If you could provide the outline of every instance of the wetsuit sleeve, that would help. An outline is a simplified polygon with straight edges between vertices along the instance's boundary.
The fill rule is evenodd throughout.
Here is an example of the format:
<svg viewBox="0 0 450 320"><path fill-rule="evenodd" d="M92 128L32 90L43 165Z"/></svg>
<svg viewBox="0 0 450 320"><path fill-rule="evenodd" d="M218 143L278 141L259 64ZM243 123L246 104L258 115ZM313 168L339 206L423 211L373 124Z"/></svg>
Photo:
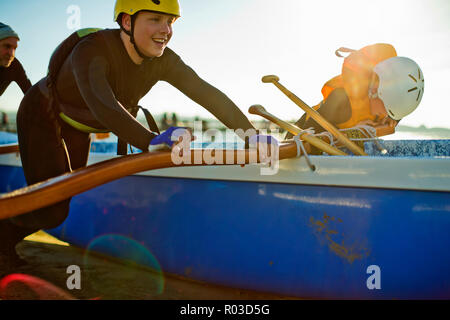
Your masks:
<svg viewBox="0 0 450 320"><path fill-rule="evenodd" d="M349 120L352 114L350 102L346 93L343 88L337 88L331 92L327 99L322 102L318 110L317 110L319 114L323 116L327 121L336 126ZM296 125L303 129L313 128L316 134L325 131L315 120L310 117L307 117L305 113L295 124ZM288 133L286 136L286 140L292 138L292 134Z"/></svg>
<svg viewBox="0 0 450 320"><path fill-rule="evenodd" d="M111 131L120 138L143 151L147 151L151 140L156 136L139 122L117 101L107 78L110 67L106 58L97 52L96 48L92 46L88 43L80 43L74 50L71 56L71 63L75 79L81 95L89 109L100 123Z"/></svg>
<svg viewBox="0 0 450 320"><path fill-rule="evenodd" d="M9 85L11 81L10 79L3 77L0 76L0 97L3 94Z"/></svg>
<svg viewBox="0 0 450 320"><path fill-rule="evenodd" d="M227 127L234 130L241 129L245 131L254 128L248 119L240 109L222 92L199 77L195 71L184 63L175 53L172 53L171 61L167 62L171 65L165 67L167 71L162 74L162 80L167 81L182 92L187 96L210 112Z"/></svg>
<svg viewBox="0 0 450 320"><path fill-rule="evenodd" d="M2 73L0 73L0 94L1 96L13 80L16 82L24 93L29 89L32 85L30 81L27 77L23 68L19 61L18 61L16 57L8 68L2 68Z"/></svg>
<svg viewBox="0 0 450 320"><path fill-rule="evenodd" d="M16 64L15 69L15 79L14 79L21 89L24 94L31 88L32 84L30 80L29 80L23 67L21 63L16 58L15 60Z"/></svg>

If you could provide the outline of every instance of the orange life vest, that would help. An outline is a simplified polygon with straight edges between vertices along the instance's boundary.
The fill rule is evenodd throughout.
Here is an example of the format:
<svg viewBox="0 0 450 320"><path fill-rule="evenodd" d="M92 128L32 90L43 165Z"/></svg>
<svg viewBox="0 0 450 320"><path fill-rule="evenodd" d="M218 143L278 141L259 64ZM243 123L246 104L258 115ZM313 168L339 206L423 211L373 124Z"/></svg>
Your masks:
<svg viewBox="0 0 450 320"><path fill-rule="evenodd" d="M370 103L368 95L369 87L374 67L382 61L397 56L394 47L388 44L374 44L356 51L342 48L335 53L338 55L338 51L352 52L344 61L341 75L335 77L330 80L322 87L322 94L325 101L332 91L337 88L344 88L351 104L352 114L350 119L343 123L337 124L338 128L343 129L350 128L355 126L362 121L375 119L370 110ZM315 107L317 109L320 105Z"/></svg>

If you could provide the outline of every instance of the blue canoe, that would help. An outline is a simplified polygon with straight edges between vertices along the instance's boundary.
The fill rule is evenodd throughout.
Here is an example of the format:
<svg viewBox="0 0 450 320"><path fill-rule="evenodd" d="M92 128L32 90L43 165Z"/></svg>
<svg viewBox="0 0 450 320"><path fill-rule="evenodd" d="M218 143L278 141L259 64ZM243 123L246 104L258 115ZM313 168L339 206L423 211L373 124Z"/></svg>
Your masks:
<svg viewBox="0 0 450 320"><path fill-rule="evenodd" d="M383 141L388 154L382 155L373 143L367 142L365 147L370 157L334 156L310 156L316 171L310 170L304 158L280 161L278 174L261 176L260 165L187 167L155 170L126 177L106 184L74 197L71 203L70 215L63 225L48 232L62 240L83 248L89 248L116 256L125 239L144 249L152 258L138 261L163 272L209 283L303 298L378 299L450 299L450 140L407 141ZM9 192L25 185L18 154L0 155L0 193ZM97 142L92 145L90 162L94 163L114 157L115 143Z"/></svg>

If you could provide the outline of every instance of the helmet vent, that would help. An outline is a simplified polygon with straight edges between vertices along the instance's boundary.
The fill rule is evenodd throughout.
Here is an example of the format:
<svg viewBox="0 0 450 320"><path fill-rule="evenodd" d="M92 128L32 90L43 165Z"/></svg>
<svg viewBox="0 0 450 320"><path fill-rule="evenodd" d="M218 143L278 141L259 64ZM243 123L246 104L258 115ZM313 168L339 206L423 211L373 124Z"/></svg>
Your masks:
<svg viewBox="0 0 450 320"><path fill-rule="evenodd" d="M154 4L159 5L161 2L158 0L152 0L152 1Z"/></svg>
<svg viewBox="0 0 450 320"><path fill-rule="evenodd" d="M416 79L413 75L409 74L409 77L414 81L417 83L417 80ZM419 80L420 78L420 73L419 75Z"/></svg>
<svg viewBox="0 0 450 320"><path fill-rule="evenodd" d="M424 79L421 79L422 75L421 74L420 69L418 69L418 79L423 81L424 83ZM408 76L414 81L417 83L418 82L417 80L413 75L409 74ZM412 92L419 89L417 88L419 87L415 87L408 90L408 93ZM420 96L422 92L422 90L419 90L416 100L417 101L419 101Z"/></svg>
<svg viewBox="0 0 450 320"><path fill-rule="evenodd" d="M419 90L419 91L416 101L419 101L420 96L422 92L422 90Z"/></svg>

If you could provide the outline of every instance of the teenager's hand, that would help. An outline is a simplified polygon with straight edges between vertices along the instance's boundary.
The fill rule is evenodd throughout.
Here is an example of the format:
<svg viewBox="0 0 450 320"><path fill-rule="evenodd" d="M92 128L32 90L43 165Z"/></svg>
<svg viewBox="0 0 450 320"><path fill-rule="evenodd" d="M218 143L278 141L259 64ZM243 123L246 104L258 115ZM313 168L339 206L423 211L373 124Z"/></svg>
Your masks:
<svg viewBox="0 0 450 320"><path fill-rule="evenodd" d="M375 128L377 137L379 137L395 133L395 129L398 123L399 122L388 117L381 121L375 122L370 120L366 120L359 123L358 125L367 125Z"/></svg>
<svg viewBox="0 0 450 320"><path fill-rule="evenodd" d="M249 138L249 143L250 145L260 143L264 143L276 146L280 145L279 144L278 140L274 137L269 135L254 135Z"/></svg>
<svg viewBox="0 0 450 320"><path fill-rule="evenodd" d="M192 141L193 139L192 134L190 129L182 127L170 127L165 131L151 140L150 145L154 146L155 145L165 145L171 148L175 145L174 144L181 141L182 137L187 136L189 136Z"/></svg>

